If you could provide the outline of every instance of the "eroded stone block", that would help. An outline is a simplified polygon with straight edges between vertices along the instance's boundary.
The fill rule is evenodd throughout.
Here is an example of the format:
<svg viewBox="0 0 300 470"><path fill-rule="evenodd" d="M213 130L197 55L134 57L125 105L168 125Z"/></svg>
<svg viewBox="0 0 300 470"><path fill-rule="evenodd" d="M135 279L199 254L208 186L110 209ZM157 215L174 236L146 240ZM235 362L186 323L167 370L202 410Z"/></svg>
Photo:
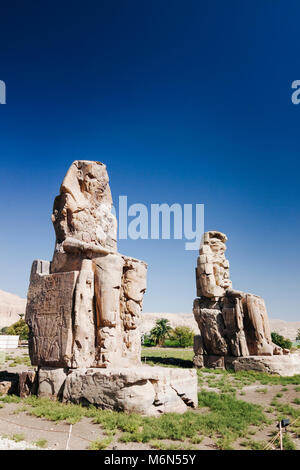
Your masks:
<svg viewBox="0 0 300 470"><path fill-rule="evenodd" d="M66 380L63 396L63 401L75 403L92 404L104 409L140 413L146 415L157 415L161 413L172 412L183 413L190 407L197 407L197 376L195 370L172 369L143 366L134 369L124 368L96 369L78 369L71 371Z"/></svg>
<svg viewBox="0 0 300 470"><path fill-rule="evenodd" d="M62 368L41 367L38 372L38 393L37 391L39 397L47 397L52 399L61 398L62 396L66 378L68 373L68 369Z"/></svg>

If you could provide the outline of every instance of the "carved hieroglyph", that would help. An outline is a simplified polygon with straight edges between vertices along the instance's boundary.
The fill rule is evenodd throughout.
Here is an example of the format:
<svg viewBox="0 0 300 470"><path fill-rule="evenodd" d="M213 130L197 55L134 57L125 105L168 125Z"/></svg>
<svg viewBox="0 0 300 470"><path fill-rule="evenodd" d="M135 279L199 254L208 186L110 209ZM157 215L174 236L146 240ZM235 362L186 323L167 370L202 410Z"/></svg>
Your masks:
<svg viewBox="0 0 300 470"><path fill-rule="evenodd" d="M27 314L26 320L28 324L30 332L29 342L30 348L30 354L33 365L57 366L61 365L68 366L72 366L72 345L73 341L72 332L72 322L73 300L78 273L75 271L67 273L47 274L39 274L35 272L33 267L28 297Z"/></svg>
<svg viewBox="0 0 300 470"><path fill-rule="evenodd" d="M30 331L29 345L31 358L34 365L49 367L126 367L140 364L140 335L138 330L143 298L146 288L147 265L141 261L117 253L117 220L111 211L112 199L106 167L103 163L87 161L74 161L67 173L60 188L60 195L55 198L52 219L56 234L55 250L52 262L42 261L35 261L32 268L26 314L26 318Z"/></svg>
<svg viewBox="0 0 300 470"><path fill-rule="evenodd" d="M197 297L194 302L194 315L199 327L200 335L196 337L194 347L195 355L194 362L197 367L207 366L220 367L224 364L224 357L264 356L279 355L289 353L272 343L267 313L264 301L261 297L232 289L232 285L229 275L229 263L225 256L227 238L225 234L215 231L205 232L202 239L197 261L196 274Z"/></svg>

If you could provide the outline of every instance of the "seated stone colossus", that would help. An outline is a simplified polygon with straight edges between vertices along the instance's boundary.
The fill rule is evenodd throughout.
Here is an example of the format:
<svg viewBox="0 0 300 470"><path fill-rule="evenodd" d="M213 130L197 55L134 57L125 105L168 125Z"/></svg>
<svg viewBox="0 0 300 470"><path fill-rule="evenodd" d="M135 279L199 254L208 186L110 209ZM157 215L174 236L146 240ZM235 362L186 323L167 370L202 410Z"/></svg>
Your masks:
<svg viewBox="0 0 300 470"><path fill-rule="evenodd" d="M76 161L71 166L61 186L60 195L55 198L52 219L56 234L56 244L52 262L42 261L35 261L32 268L26 317L30 330L29 348L33 365L57 367L106 367L110 365L127 366L140 364L140 337L137 330L140 319L143 296L146 289L146 276L147 266L144 262L117 253L117 222L111 211L112 201L107 172L104 164L96 162Z"/></svg>
<svg viewBox="0 0 300 470"><path fill-rule="evenodd" d="M267 313L264 301L261 297L232 289L232 283L229 277L229 263L225 256L227 236L219 231L209 231L204 234L201 242L199 254L197 261L196 274L197 297L194 301L193 311L201 334L195 337L194 352L195 350L194 364L198 367L224 367L237 357L260 356L268 356L288 354L289 350L284 350L272 343Z"/></svg>
<svg viewBox="0 0 300 470"><path fill-rule="evenodd" d="M56 243L52 261L35 260L32 266L25 319L29 327L29 349L32 365L39 367L36 376L38 395L56 397L76 403L92 403L103 408L137 412L145 414L155 414L171 411L182 412L197 403L197 380L195 371L167 371L163 368L141 366L141 337L139 329L143 298L146 288L147 265L143 261L117 253L117 221L112 212L112 199L106 167L103 163L91 161L74 161L67 173L54 203L52 219L56 235Z"/></svg>

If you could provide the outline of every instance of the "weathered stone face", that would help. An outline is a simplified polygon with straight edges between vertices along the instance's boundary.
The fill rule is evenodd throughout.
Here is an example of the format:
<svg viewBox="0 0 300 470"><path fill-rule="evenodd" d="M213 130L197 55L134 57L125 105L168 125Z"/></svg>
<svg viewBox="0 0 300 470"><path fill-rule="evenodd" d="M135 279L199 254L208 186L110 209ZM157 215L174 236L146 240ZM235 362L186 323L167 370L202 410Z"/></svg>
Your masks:
<svg viewBox="0 0 300 470"><path fill-rule="evenodd" d="M57 238L57 251L61 251L61 245L69 238L80 245L80 243L90 245L91 249L94 247L106 248L112 251L116 251L117 241L117 224L115 216L111 213L112 199L109 184L109 180L105 165L99 162L83 161L75 161L71 166L61 186L60 195L55 199L52 218Z"/></svg>
<svg viewBox="0 0 300 470"><path fill-rule="evenodd" d="M267 313L263 299L257 296L232 289L229 277L229 263L225 257L226 244L227 238L222 232L211 231L204 234L200 248L200 254L197 261L196 275L197 297L194 302L194 315L200 329L200 338L195 341L195 355L194 362L197 368L207 364L211 367L220 367L220 364L226 364L226 357L270 356L286 354L286 352L272 343ZM200 340L202 353L199 348ZM223 359L217 360L218 356Z"/></svg>

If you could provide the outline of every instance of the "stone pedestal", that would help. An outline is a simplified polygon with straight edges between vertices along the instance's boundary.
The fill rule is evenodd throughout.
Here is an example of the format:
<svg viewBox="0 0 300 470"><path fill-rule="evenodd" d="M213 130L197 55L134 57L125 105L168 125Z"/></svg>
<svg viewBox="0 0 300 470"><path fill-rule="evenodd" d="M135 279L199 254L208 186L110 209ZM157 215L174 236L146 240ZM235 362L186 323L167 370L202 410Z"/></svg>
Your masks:
<svg viewBox="0 0 300 470"><path fill-rule="evenodd" d="M232 370L236 372L239 371L246 371L251 370L284 376L292 376L300 373L300 356L296 354L265 356L245 356L243 357L204 355L199 354L194 356L194 363L196 368L207 368Z"/></svg>
<svg viewBox="0 0 300 470"><path fill-rule="evenodd" d="M271 374L277 374L283 376L292 376L300 373L300 356L295 354L288 354L290 355L259 356L252 356L235 358L231 358L225 362L227 368L232 368L235 372L240 371L254 370Z"/></svg>
<svg viewBox="0 0 300 470"><path fill-rule="evenodd" d="M194 369L176 369L157 367L141 366L133 369L127 368L110 368L106 369L88 368L71 369L67 371L63 369L41 368L39 372L39 383L38 392L39 396L54 398L58 396L63 402L87 405L91 404L102 409L139 413L145 415L156 415L173 412L184 413L189 407L193 408L197 406L197 375Z"/></svg>

